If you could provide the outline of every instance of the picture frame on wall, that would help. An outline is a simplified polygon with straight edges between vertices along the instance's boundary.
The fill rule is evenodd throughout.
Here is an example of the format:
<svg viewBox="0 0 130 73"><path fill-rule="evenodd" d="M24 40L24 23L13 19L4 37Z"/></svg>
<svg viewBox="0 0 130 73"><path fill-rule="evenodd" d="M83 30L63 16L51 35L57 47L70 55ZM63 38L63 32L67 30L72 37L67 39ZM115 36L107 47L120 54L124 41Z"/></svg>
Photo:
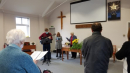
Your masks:
<svg viewBox="0 0 130 73"><path fill-rule="evenodd" d="M120 20L121 18L121 2L119 1L112 1L114 2L109 2L108 5L108 18L109 22L111 20Z"/></svg>

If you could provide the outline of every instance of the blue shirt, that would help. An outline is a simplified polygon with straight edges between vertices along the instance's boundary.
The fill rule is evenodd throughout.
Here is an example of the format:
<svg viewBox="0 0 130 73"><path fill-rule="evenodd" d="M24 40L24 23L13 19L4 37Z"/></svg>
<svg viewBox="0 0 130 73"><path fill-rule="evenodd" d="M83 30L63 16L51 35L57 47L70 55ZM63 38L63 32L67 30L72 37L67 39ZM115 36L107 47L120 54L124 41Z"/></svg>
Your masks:
<svg viewBox="0 0 130 73"><path fill-rule="evenodd" d="M34 63L31 57L27 54L21 51L21 48L14 44L12 44L10 45L1 51L0 52L0 73L40 73L40 71L38 67Z"/></svg>

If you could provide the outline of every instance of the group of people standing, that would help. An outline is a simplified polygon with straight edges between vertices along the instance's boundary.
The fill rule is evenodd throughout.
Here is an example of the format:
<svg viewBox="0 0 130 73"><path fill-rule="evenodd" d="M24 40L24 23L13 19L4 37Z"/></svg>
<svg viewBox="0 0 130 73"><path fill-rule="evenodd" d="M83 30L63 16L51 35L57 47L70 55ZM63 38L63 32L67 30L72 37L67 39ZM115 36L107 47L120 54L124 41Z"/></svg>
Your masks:
<svg viewBox="0 0 130 73"><path fill-rule="evenodd" d="M25 33L21 30L17 29L13 29L8 32L6 36L7 42L9 44L6 48L1 51L0 52L0 73L41 73L41 72L37 65L37 61L32 59L29 55L23 52L22 53L22 48L23 48L26 37L25 38ZM84 73L107 73L109 61L109 58L112 56L113 52L113 48L111 40L101 35L102 30L102 26L101 23L97 23L99 22L92 24L92 28L91 26L92 31L92 35L85 39L84 38L82 49L81 49L85 60L84 63L84 68L85 66ZM128 73L130 73L130 30L129 28L128 35L128 41L125 42L121 48L116 54L116 58L120 60L127 58L128 69L127 67L127 69ZM58 32L56 36L56 46L57 52L56 57L58 57L58 52L60 53L59 57L61 57L62 41L62 37L59 32ZM50 61L51 56L50 55L50 42L47 42L43 44L43 51L48 51L47 55L44 57L44 61L42 62L46 62L46 58ZM42 38L46 38L49 40L53 40L52 35L53 34L49 33L47 28L46 28L44 33L39 37L40 41ZM72 41L78 38L73 34L75 33L71 33L71 34L70 38L65 38L70 42L70 46L73 46ZM72 51L72 58L76 58L76 53L73 53Z"/></svg>
<svg viewBox="0 0 130 73"><path fill-rule="evenodd" d="M56 48L55 46L56 50L56 57L57 57L59 58L61 58L61 53L62 45L62 37L58 31L56 38ZM76 39L77 39L77 35L76 37L73 32L69 33L71 34L70 38L66 38L70 43L70 47L72 47L72 41ZM77 52L71 52L72 56L73 57L70 57L75 59L77 54L75 53ZM60 56L58 57L58 54L59 52Z"/></svg>
<svg viewBox="0 0 130 73"><path fill-rule="evenodd" d="M102 30L102 26L101 23L97 23L99 22L92 24L91 31L92 29L92 35L85 39L84 38L82 49L81 49L85 60L84 63L84 68L85 66L84 73L107 73L108 66L109 62L109 58L112 57L113 51L113 46L111 40L101 35ZM126 57L127 57L128 69L128 73L130 72L130 66L129 68L130 63L129 62L130 59L129 50L130 52L129 47L129 42L125 42L123 46L120 51L116 53L117 60L118 59L122 59ZM56 47L55 45L56 51L56 57L61 58L62 41L62 37L59 32L56 35ZM38 38L40 39L42 37L47 37L52 40L52 38L51 33L49 33L47 28L46 28L44 33ZM65 38L70 42L70 46L71 48L73 44L72 43L73 39L74 40L78 38L73 34L75 33L69 33L71 34L70 38ZM46 43L44 44L43 45L43 51L48 50L49 53L50 51L50 46L49 44L51 43ZM77 54L74 52L72 52L72 57L70 57L75 59ZM130 41L130 29L129 32L128 38ZM46 61L46 57L44 57L44 62ZM48 52L48 57L50 57ZM59 52L59 57L58 55ZM50 58L49 59L50 61Z"/></svg>
<svg viewBox="0 0 130 73"><path fill-rule="evenodd" d="M61 58L61 54L62 44L62 37L60 33L61 32L57 32L56 37L55 41L56 39L56 46L55 44L56 52L56 56L58 59ZM48 57L48 58L50 62L50 43L47 43L47 42L43 44L43 51L47 51L46 50L48 51L47 56L45 56L44 57L44 61L42 62L46 62L46 58ZM48 28L45 28L45 32L39 37L40 41L42 38L46 38L44 37L51 39L49 40L53 40L52 35L49 31L48 33ZM71 35L70 38L66 38L70 43L70 47L72 47L72 41L76 39L77 39L77 35L76 37L72 31L70 34ZM72 57L70 57L75 59L77 54L74 52L72 52Z"/></svg>
<svg viewBox="0 0 130 73"><path fill-rule="evenodd" d="M60 58L61 58L61 54L62 44L62 37L58 31L56 38L56 47L55 45L56 51L56 57ZM71 34L70 38L66 38L70 43L70 47L72 47L72 42L74 39L78 39L77 38L74 34L73 32L69 33ZM77 54L75 53L77 52L71 52L72 56L73 57L70 57L75 59ZM58 52L60 56L58 57Z"/></svg>

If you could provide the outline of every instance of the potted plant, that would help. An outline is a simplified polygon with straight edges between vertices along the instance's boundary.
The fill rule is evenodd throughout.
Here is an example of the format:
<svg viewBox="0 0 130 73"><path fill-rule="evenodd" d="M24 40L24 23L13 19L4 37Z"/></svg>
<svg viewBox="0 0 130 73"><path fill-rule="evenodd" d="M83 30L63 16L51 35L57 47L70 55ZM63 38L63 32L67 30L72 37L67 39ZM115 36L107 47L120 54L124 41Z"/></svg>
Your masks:
<svg viewBox="0 0 130 73"><path fill-rule="evenodd" d="M74 49L77 50L75 49L80 50L82 47L83 42L79 43L78 42L79 39L76 39L72 41L72 45L73 44L71 48L70 49L70 50Z"/></svg>

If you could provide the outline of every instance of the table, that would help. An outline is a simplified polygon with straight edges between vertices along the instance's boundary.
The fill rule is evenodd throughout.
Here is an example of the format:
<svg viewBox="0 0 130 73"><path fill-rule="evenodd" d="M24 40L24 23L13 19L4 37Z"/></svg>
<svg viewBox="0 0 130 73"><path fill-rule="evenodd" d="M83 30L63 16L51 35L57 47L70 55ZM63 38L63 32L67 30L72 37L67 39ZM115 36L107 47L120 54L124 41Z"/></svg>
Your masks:
<svg viewBox="0 0 130 73"><path fill-rule="evenodd" d="M23 46L22 50L35 50L36 52L36 45L27 45ZM30 52L24 52L30 55L33 53L32 51Z"/></svg>
<svg viewBox="0 0 130 73"><path fill-rule="evenodd" d="M70 47L62 47L62 62L63 60L63 51L66 51L67 53L67 59L69 59L68 53L71 52L76 52L80 53L80 65L82 65L82 54L81 50L76 50L78 49L73 50L75 49L71 50L70 51Z"/></svg>

